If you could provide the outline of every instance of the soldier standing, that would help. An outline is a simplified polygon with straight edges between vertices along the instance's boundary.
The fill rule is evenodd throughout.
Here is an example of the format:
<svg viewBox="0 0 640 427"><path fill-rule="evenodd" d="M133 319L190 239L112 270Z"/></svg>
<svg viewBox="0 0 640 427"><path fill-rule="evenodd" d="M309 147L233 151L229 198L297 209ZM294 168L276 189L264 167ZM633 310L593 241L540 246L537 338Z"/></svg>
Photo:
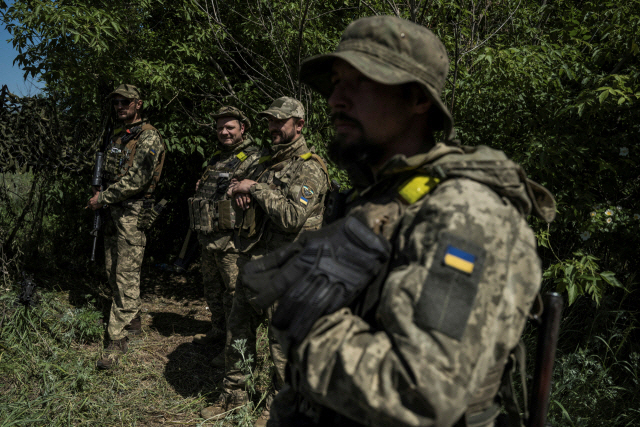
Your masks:
<svg viewBox="0 0 640 427"><path fill-rule="evenodd" d="M310 58L302 64L301 79L328 99L337 136L330 146L331 157L354 176L359 187L345 217L316 232L302 234L295 243L246 265L241 278L252 303L261 308L279 300L271 325L289 360L289 382L274 399L268 426L311 425L352 426L492 426L501 409L496 398L507 359L518 341L541 281L541 264L536 251L536 239L525 218L531 212L550 222L555 214L555 203L549 191L527 179L522 169L499 151L483 146L463 147L454 138L452 117L440 97L450 65L444 46L431 30L395 17L379 16L361 19L348 26L335 52ZM435 141L434 132L443 130L443 142Z"/></svg>
<svg viewBox="0 0 640 427"><path fill-rule="evenodd" d="M237 261L241 269L250 259L262 256L293 241L304 230L315 230L321 226L324 208L324 201L329 185L328 174L323 160L309 150L302 133L304 122L304 106L298 101L289 97L275 99L268 109L258 115L267 118L272 141L272 159L266 170L255 173L251 178L232 182L228 193L244 211L243 222L237 226L237 241L244 252ZM246 339L248 353L253 354L255 360L256 330L261 320L270 318L273 307L268 307L259 314L248 302L240 280L238 280L232 309L228 321L228 331L226 351L226 370L223 382L224 392L213 406L205 408L200 413L205 418L211 418L244 404L247 400L245 389L245 374L234 366L242 357L230 344L240 339ZM283 384L286 359L277 342L269 330L271 356L276 368L274 383L275 390Z"/></svg>
<svg viewBox="0 0 640 427"><path fill-rule="evenodd" d="M105 190L101 192L93 188L94 195L87 204L93 210L108 206L108 212L104 235L106 272L112 291L112 301L108 325L108 344L97 364L98 368L109 369L128 349L128 334L135 335L141 332L140 305L140 273L146 241L145 231L150 225L148 212L154 207L153 193L159 181L164 161L166 148L159 132L142 117L143 100L139 91L134 85L122 84L108 96L112 101L116 115L123 127L114 131L114 135L106 149L104 172Z"/></svg>
<svg viewBox="0 0 640 427"><path fill-rule="evenodd" d="M242 180L257 169L262 171L266 153L260 150L249 133L251 122L243 112L233 106L223 106L212 116L216 121L217 137L220 143L219 149L215 151L202 177L197 183L195 196L189 199L189 208L191 229L197 232L202 248L202 259L201 264L205 298L211 313L211 330L205 334L197 334L192 341L196 344L207 344L226 337L226 321L231 310L238 272L237 260L239 255L233 240L233 233L236 215L231 199L226 194L231 179ZM224 367L224 351L211 362L216 367Z"/></svg>

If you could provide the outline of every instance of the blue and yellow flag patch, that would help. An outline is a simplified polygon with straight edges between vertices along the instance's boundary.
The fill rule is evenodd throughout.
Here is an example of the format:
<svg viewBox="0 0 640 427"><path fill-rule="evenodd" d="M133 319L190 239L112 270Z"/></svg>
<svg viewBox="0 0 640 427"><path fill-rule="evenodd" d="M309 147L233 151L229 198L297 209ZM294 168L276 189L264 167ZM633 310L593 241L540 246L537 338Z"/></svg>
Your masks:
<svg viewBox="0 0 640 427"><path fill-rule="evenodd" d="M152 149L149 150L152 155L156 155L156 151Z"/></svg>
<svg viewBox="0 0 640 427"><path fill-rule="evenodd" d="M463 272L469 274L473 272L476 260L476 256L451 245L448 245L444 255L444 264L455 269Z"/></svg>
<svg viewBox="0 0 640 427"><path fill-rule="evenodd" d="M299 201L306 206L307 204L308 206L308 199L303 196L300 196L300 197Z"/></svg>

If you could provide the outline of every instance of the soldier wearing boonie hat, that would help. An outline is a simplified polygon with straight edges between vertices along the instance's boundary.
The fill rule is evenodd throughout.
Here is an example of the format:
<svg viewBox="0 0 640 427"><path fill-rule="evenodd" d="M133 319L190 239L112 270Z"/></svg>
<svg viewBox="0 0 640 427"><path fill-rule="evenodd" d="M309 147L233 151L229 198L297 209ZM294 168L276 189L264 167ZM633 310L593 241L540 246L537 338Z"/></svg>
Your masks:
<svg viewBox="0 0 640 427"><path fill-rule="evenodd" d="M267 119L272 141L272 156L265 170L231 186L228 194L234 197L238 206L244 210L241 226L237 228L235 240L247 250L240 254L238 265L240 270L250 259L269 253L294 240L304 230L313 230L321 227L324 210L324 200L329 185L328 174L323 160L309 149L302 133L305 115L303 104L292 97L282 97L273 101L269 107L257 115ZM241 281L238 280L232 308L228 321L228 342L246 339L247 351L255 356L256 342L256 328L265 317L269 321L272 310L268 307L259 313L250 305ZM226 346L226 370L223 382L224 392L214 406L201 411L202 417L211 418L231 410L245 403L247 399L245 388L246 374L235 366L244 357L233 348ZM286 359L273 335L269 332L271 356L275 366L274 388L279 389L283 384Z"/></svg>
<svg viewBox="0 0 640 427"><path fill-rule="evenodd" d="M103 169L103 182L106 187L103 191L93 187L94 194L87 205L92 209L108 207L104 232L107 277L111 286L113 295L107 331L108 344L97 364L98 368L110 369L128 349L128 336L140 334L141 330L140 272L146 243L146 229L150 228L152 223L150 212L155 204L153 193L160 179L166 151L166 147L158 130L142 117L143 101L140 91L135 85L121 84L108 96L121 127L114 130L110 141L106 148Z"/></svg>
<svg viewBox="0 0 640 427"><path fill-rule="evenodd" d="M327 97L337 135L331 145L342 165L366 171L358 177L359 192L351 193L344 217L315 233L304 233L292 244L245 265L241 281L258 310L278 301L271 326L288 359L288 382L272 403L268 426L311 425L352 426L493 426L501 410L495 399L507 360L515 349L541 282L541 266L536 250L536 239L525 218L531 212L550 223L555 214L555 201L547 190L526 178L523 170L501 152L487 147L462 147L453 141L453 120L440 98L449 66L444 46L430 30L397 17L379 16L357 20L348 26L336 51L303 61L300 79ZM434 131L444 130L443 142L435 142Z"/></svg>

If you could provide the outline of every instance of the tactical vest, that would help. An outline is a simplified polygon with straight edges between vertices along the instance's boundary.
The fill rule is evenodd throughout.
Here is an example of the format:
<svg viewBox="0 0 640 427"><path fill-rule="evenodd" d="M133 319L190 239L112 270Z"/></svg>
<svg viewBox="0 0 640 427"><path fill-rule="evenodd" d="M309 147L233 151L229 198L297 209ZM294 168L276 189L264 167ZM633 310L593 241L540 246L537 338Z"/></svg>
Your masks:
<svg viewBox="0 0 640 427"><path fill-rule="evenodd" d="M237 226L238 231L235 237L235 241L236 247L244 251L251 249L261 238L268 220L262 209L254 204L248 209L243 212L242 220ZM319 163L325 174L329 188L331 184L326 166L322 158L311 152L306 153L269 166L263 171L258 176L255 180L260 183L266 183L271 180L263 175L266 173L274 173L283 170L290 163L289 173L293 177L297 175L305 162L311 159ZM302 229L316 229L321 226L325 203L324 202L326 194L324 194L317 205L309 215ZM261 162L271 160L269 156L261 158ZM271 230L277 234L284 234L275 230ZM309 227L306 223L312 223ZM319 218L315 222L314 218Z"/></svg>
<svg viewBox="0 0 640 427"><path fill-rule="evenodd" d="M146 122L142 124L128 129L122 132L118 132L120 135L107 146L105 154L105 163L103 171L103 177L106 181L108 185L118 182L128 171L132 167L134 160L136 151L137 143L142 133L147 130L156 130L156 128ZM166 145L162 142L163 146L163 150L159 155L158 165L154 168L152 180L147 189L141 194L140 198L150 198L152 193L156 188L160 178L165 158Z"/></svg>
<svg viewBox="0 0 640 427"><path fill-rule="evenodd" d="M226 195L229 184L239 166L252 154L254 150L243 151L231 156L219 165L222 151L218 150L214 154L210 162L215 164L208 166L200 180L200 184L195 196L188 199L190 226L192 230L206 234L221 231L233 230L236 222L236 214L231 201Z"/></svg>

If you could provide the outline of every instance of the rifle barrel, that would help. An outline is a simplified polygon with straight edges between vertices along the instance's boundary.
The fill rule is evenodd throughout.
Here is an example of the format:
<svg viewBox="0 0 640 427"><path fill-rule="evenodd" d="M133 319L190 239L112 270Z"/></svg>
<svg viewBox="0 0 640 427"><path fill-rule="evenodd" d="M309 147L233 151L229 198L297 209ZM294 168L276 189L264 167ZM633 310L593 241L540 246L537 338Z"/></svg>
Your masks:
<svg viewBox="0 0 640 427"><path fill-rule="evenodd" d="M539 330L539 334L536 355L535 372L532 391L530 409L530 414L527 427L544 427L546 420L548 410L552 379L553 367L557 346L560 322L563 304L563 299L561 295L557 293L546 293L543 298L544 309Z"/></svg>

